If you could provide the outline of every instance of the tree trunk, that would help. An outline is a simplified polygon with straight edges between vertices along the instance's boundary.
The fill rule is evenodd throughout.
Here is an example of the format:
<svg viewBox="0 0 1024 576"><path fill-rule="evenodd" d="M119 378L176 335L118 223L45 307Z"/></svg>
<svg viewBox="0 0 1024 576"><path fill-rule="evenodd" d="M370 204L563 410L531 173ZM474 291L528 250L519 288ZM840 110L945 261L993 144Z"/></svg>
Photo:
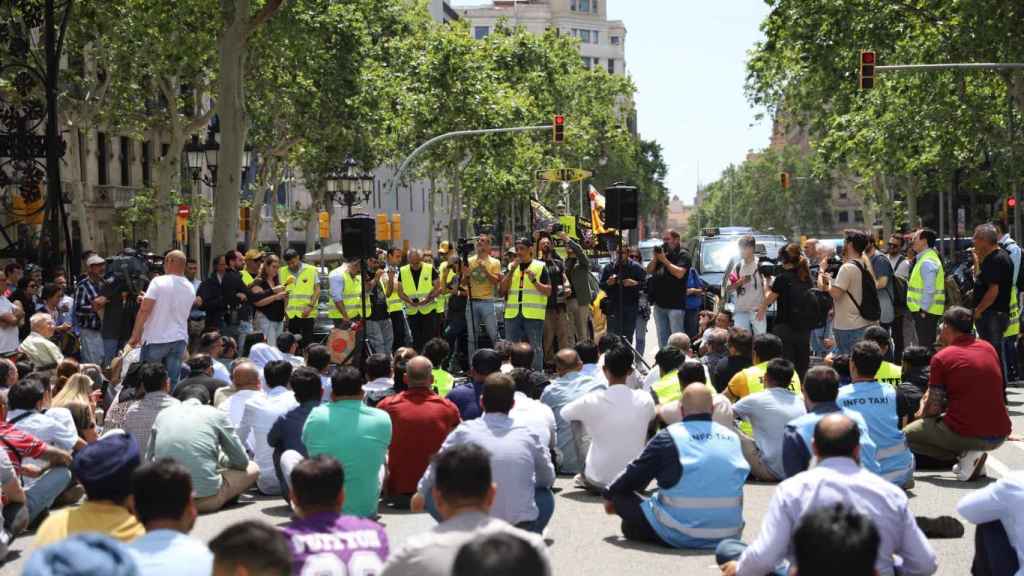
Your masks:
<svg viewBox="0 0 1024 576"><path fill-rule="evenodd" d="M171 119L172 126L154 131L153 136L154 148L159 150L166 138L168 145L168 153L160 158L156 166L156 188L154 196L155 207L157 214L167 216L155 218L156 233L154 251L160 253L170 249L174 239L175 218L169 216L177 212L172 203L172 194L178 188L180 177L180 160L185 138L183 130L176 120Z"/></svg>
<svg viewBox="0 0 1024 576"><path fill-rule="evenodd" d="M227 23L218 40L218 50L220 63L219 78L219 92L216 106L220 132L220 147L218 156L217 185L214 194L214 227L212 245L212 254L222 254L235 247L239 228L240 182L243 149L248 129L248 118L245 101L244 80L249 20L247 12L248 2L233 2L232 21ZM243 4L247 11L242 11Z"/></svg>
<svg viewBox="0 0 1024 576"><path fill-rule="evenodd" d="M90 250L97 250L98 244L93 223L94 219L89 217L86 205L87 198L91 197L92 190L87 178L87 172L83 171L83 165L88 164L84 160L89 153L88 148L84 149L79 145L82 140L80 136L81 129L70 130L71 166L72 198L72 216L77 219L79 226L81 247L83 251Z"/></svg>
<svg viewBox="0 0 1024 576"><path fill-rule="evenodd" d="M283 217L278 213L280 206L277 201L275 192L271 206L271 220L273 224L278 243L278 255L281 255L287 248L287 244L288 228L289 222L285 221L282 226L279 217Z"/></svg>

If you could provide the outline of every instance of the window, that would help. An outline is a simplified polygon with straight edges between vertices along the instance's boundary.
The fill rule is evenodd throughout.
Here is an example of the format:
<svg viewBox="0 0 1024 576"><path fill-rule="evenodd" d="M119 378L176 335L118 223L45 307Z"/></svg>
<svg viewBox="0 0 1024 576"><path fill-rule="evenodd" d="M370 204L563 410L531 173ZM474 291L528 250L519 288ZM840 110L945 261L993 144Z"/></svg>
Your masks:
<svg viewBox="0 0 1024 576"><path fill-rule="evenodd" d="M599 44L599 31L595 30L591 30L591 43L595 44Z"/></svg>
<svg viewBox="0 0 1024 576"><path fill-rule="evenodd" d="M856 209L854 219L855 217L855 222L859 223L864 221L864 218L863 211L859 210L857 210Z"/></svg>
<svg viewBox="0 0 1024 576"><path fill-rule="evenodd" d="M474 29L474 39L480 40L486 38L489 34L489 26L475 26Z"/></svg>
<svg viewBox="0 0 1024 576"><path fill-rule="evenodd" d="M592 59L591 57L584 56L582 59L583 64L587 69L591 69L593 64L592 63Z"/></svg>
<svg viewBox="0 0 1024 576"><path fill-rule="evenodd" d="M619 36L611 36L610 39L610 43L615 46L617 46L621 44L621 37Z"/></svg>
<svg viewBox="0 0 1024 576"><path fill-rule="evenodd" d="M591 30L581 29L583 30L578 30L578 34L581 42L587 44L591 43Z"/></svg>
<svg viewBox="0 0 1024 576"><path fill-rule="evenodd" d="M144 141L142 147L142 177L143 185L147 187L151 186L152 170L151 164L153 160L152 155L152 141Z"/></svg>
<svg viewBox="0 0 1024 576"><path fill-rule="evenodd" d="M608 59L607 65L607 69L609 74L615 74L615 59Z"/></svg>
<svg viewBox="0 0 1024 576"><path fill-rule="evenodd" d="M570 3L570 10L573 11L577 11L578 7L577 6L577 0L571 0Z"/></svg>
<svg viewBox="0 0 1024 576"><path fill-rule="evenodd" d="M108 161L109 153L109 143L107 135L101 132L97 136L97 173L99 185L109 185Z"/></svg>
<svg viewBox="0 0 1024 576"><path fill-rule="evenodd" d="M591 10L594 14L599 12L598 7L598 0L591 0Z"/></svg>
<svg viewBox="0 0 1024 576"><path fill-rule="evenodd" d="M122 136L119 140L120 149L119 154L120 178L122 186L131 186L131 143L129 139Z"/></svg>
<svg viewBox="0 0 1024 576"><path fill-rule="evenodd" d="M579 12L591 12L591 0L577 0Z"/></svg>
<svg viewBox="0 0 1024 576"><path fill-rule="evenodd" d="M839 223L848 223L849 221L849 213L846 211L840 211L837 215L838 219L837 217Z"/></svg>

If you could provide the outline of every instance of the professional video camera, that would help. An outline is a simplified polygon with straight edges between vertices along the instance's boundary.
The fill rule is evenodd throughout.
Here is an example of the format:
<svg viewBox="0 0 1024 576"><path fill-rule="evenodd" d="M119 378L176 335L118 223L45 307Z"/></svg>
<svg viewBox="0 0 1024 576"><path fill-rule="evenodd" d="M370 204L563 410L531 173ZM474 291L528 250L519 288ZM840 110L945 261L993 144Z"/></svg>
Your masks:
<svg viewBox="0 0 1024 576"><path fill-rule="evenodd" d="M472 240L473 239L459 238L457 242L457 252L459 255L460 259L463 263L468 264L468 260L475 250L475 246Z"/></svg>
<svg viewBox="0 0 1024 576"><path fill-rule="evenodd" d="M838 256L834 255L828 259L824 272L828 274L833 278L834 278L838 275L840 267L842 266L842 260Z"/></svg>
<svg viewBox="0 0 1024 576"><path fill-rule="evenodd" d="M144 292L148 284L149 276L153 263L143 255L131 248L126 248L119 254L106 259L106 273L105 282L116 292L127 292L133 296Z"/></svg>
<svg viewBox="0 0 1024 576"><path fill-rule="evenodd" d="M776 259L770 258L766 256L760 256L758 260L758 273L765 277L775 277L781 272L782 268Z"/></svg>

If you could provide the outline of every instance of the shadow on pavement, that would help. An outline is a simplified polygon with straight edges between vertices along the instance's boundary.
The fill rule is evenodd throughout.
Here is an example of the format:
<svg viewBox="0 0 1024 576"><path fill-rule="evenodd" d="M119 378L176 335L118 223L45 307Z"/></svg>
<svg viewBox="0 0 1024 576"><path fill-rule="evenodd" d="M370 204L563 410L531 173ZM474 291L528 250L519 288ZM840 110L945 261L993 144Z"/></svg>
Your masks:
<svg viewBox="0 0 1024 576"><path fill-rule="evenodd" d="M290 506L283 504L282 505L266 508L262 512L266 515L278 518L285 518L289 519L293 517L293 512Z"/></svg>
<svg viewBox="0 0 1024 576"><path fill-rule="evenodd" d="M968 489L972 490L984 487L996 481L988 476L970 482L963 482L952 478L936 476L932 475L928 476L922 475L915 476L916 481L928 483L943 488L951 488Z"/></svg>
<svg viewBox="0 0 1024 576"><path fill-rule="evenodd" d="M559 495L564 498L579 502L590 503L598 503L602 502L603 498L599 495L581 489L570 492L565 492Z"/></svg>
<svg viewBox="0 0 1024 576"><path fill-rule="evenodd" d="M641 551L658 555L669 556L692 557L707 556L711 564L715 563L714 550L675 549L651 544L647 544L628 540L618 535L613 535L603 538L604 541L614 546L625 549Z"/></svg>

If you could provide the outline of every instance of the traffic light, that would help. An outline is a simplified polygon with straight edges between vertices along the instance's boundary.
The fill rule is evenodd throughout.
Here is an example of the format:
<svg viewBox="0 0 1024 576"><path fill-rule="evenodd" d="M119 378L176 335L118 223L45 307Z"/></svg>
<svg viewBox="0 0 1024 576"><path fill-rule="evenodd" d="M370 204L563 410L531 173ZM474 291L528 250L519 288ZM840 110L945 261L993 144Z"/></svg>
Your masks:
<svg viewBox="0 0 1024 576"><path fill-rule="evenodd" d="M244 206L240 207L239 214L239 225L240 231L244 232L248 232L249 228L250 220L250 208Z"/></svg>
<svg viewBox="0 0 1024 576"><path fill-rule="evenodd" d="M876 59L876 53L873 51L861 51L860 56L860 62L859 85L862 90L869 90L873 88L874 82Z"/></svg>
<svg viewBox="0 0 1024 576"><path fill-rule="evenodd" d="M1015 197L1009 197L1006 203L1009 208L1015 208L1017 205L1017 201Z"/></svg>
<svg viewBox="0 0 1024 576"><path fill-rule="evenodd" d="M326 239L330 237L330 212L322 211L318 213L319 235L321 239Z"/></svg>
<svg viewBox="0 0 1024 576"><path fill-rule="evenodd" d="M553 123L553 143L560 144L564 143L564 139L565 119L564 115L555 115Z"/></svg>
<svg viewBox="0 0 1024 576"><path fill-rule="evenodd" d="M378 213L376 216L376 241L387 241L391 240L391 227L388 214L382 213Z"/></svg>
<svg viewBox="0 0 1024 576"><path fill-rule="evenodd" d="M790 178L790 174L787 172L782 172L780 175L780 180L781 186L783 190L789 190L791 181Z"/></svg>

